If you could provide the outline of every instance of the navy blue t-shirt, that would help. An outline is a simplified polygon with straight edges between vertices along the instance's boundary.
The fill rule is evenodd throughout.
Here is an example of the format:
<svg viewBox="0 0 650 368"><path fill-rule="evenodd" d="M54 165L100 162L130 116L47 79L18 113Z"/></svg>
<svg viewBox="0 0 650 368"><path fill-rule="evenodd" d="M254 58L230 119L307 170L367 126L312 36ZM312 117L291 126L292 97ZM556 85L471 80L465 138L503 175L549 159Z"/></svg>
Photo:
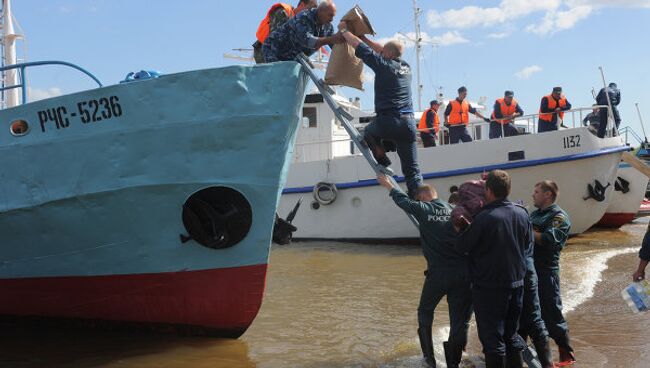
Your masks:
<svg viewBox="0 0 650 368"><path fill-rule="evenodd" d="M360 43L356 50L355 54L359 58L375 72L375 81L374 85L375 99L375 111L378 113L408 113L413 112L412 97L411 92L412 76L411 69L408 63L400 59L390 60L383 57L374 51L364 43Z"/></svg>

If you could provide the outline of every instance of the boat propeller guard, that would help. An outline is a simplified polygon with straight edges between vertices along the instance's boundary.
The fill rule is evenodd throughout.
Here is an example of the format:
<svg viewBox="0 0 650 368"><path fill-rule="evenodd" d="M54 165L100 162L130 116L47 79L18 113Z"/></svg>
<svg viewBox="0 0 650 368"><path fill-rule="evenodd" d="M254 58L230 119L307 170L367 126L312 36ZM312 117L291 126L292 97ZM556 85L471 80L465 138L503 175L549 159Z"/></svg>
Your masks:
<svg viewBox="0 0 650 368"><path fill-rule="evenodd" d="M252 224L252 210L250 204L241 193L233 189L225 187L209 187L192 194L183 205L182 220L188 235L180 234L182 244L194 240L207 248L219 249L231 247L239 243L248 233Z"/></svg>
<svg viewBox="0 0 650 368"><path fill-rule="evenodd" d="M605 198L606 189L612 184L607 182L607 186L603 186L598 180L595 180L593 186L591 183L587 185L588 192L587 196L582 198L586 201L591 198L599 202L604 202Z"/></svg>
<svg viewBox="0 0 650 368"><path fill-rule="evenodd" d="M622 192L624 194L628 193L630 190L630 182L618 176L615 182L615 190L618 191Z"/></svg>
<svg viewBox="0 0 650 368"><path fill-rule="evenodd" d="M333 203L337 198L338 190L335 184L323 182L319 182L314 186L313 193L314 198L319 204L324 205L329 205Z"/></svg>

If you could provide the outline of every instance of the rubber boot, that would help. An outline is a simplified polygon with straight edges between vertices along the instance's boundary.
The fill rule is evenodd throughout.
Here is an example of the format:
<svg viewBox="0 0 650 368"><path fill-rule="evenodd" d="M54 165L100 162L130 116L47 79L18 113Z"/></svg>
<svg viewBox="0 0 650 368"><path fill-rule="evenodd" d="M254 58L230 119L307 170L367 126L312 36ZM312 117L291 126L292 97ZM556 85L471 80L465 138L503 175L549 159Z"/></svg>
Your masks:
<svg viewBox="0 0 650 368"><path fill-rule="evenodd" d="M446 363L448 368L458 368L462 358L463 346L452 344L447 341L443 343L445 355Z"/></svg>
<svg viewBox="0 0 650 368"><path fill-rule="evenodd" d="M507 353L506 358L506 367L509 368L523 368L523 356L521 351L517 351L519 352L515 352Z"/></svg>
<svg viewBox="0 0 650 368"><path fill-rule="evenodd" d="M372 153L377 162L381 165L385 167L389 167L392 163L386 154L384 149L375 139L375 138L370 135L366 135L364 138L365 141Z"/></svg>
<svg viewBox="0 0 650 368"><path fill-rule="evenodd" d="M434 355L433 347L432 334L432 326L426 327L419 327L417 330L421 347L426 364L431 368L436 368L436 363Z"/></svg>
<svg viewBox="0 0 650 368"><path fill-rule="evenodd" d="M573 350L569 347L559 347L558 346L560 363L574 363L576 360Z"/></svg>
<svg viewBox="0 0 650 368"><path fill-rule="evenodd" d="M537 353L540 363L543 368L554 368L552 353L550 348L548 339L544 339L546 340L534 341L533 340L533 344Z"/></svg>
<svg viewBox="0 0 650 368"><path fill-rule="evenodd" d="M507 357L496 354L486 354L485 356L485 360L486 368L506 368L506 358Z"/></svg>

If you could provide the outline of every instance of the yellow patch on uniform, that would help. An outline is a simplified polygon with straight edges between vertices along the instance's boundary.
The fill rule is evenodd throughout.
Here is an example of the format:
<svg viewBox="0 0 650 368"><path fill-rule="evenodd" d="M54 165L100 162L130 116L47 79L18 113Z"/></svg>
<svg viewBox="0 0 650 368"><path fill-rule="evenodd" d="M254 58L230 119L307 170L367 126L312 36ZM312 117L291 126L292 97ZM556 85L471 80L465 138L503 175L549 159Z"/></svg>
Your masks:
<svg viewBox="0 0 650 368"><path fill-rule="evenodd" d="M565 218L564 218L563 214L557 214L553 219L552 223L553 227L558 228L565 222Z"/></svg>

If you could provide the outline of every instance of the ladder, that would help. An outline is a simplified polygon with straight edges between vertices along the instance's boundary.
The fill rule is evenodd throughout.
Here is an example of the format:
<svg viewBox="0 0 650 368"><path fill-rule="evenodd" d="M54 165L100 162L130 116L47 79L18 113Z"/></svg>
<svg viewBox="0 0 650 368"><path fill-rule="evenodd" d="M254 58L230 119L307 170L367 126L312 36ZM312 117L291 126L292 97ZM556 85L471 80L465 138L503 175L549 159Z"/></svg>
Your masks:
<svg viewBox="0 0 650 368"><path fill-rule="evenodd" d="M338 104L332 96L335 92L330 86L326 85L324 81L315 74L314 70L314 66L309 58L303 53L298 55L297 60L302 66L321 94L328 105L333 111L336 118L348 133L351 139L374 171L378 175L382 174L387 176L392 181L394 186L397 190L401 190L393 176L394 174L392 170L379 164L370 151L363 137L354 126L350 122L354 118L349 113ZM407 214L412 223L419 229L419 224L416 218L412 214Z"/></svg>

